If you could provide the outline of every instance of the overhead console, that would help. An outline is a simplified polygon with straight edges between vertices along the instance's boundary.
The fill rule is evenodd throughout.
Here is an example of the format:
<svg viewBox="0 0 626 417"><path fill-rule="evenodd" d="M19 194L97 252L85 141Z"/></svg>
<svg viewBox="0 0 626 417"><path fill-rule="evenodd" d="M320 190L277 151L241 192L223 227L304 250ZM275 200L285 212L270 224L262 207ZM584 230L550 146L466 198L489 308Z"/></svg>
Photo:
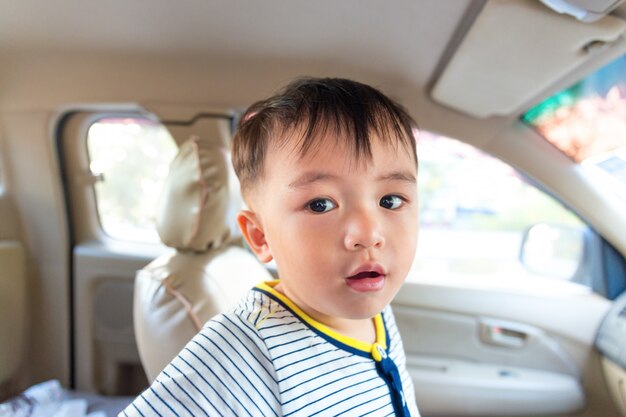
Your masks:
<svg viewBox="0 0 626 417"><path fill-rule="evenodd" d="M613 305L600 327L596 341L596 346L603 356L603 368L607 382L614 400L621 412L622 416L626 416L626 292L614 301Z"/></svg>
<svg viewBox="0 0 626 417"><path fill-rule="evenodd" d="M469 11L467 19L474 19L465 34L458 34L449 47L449 51L440 66L442 70L431 91L432 98L441 104L472 116L483 118L494 116L521 113L538 98L573 71L592 61L599 66L625 51L626 45L622 36L626 28L626 23L616 16L607 15L594 22L583 22L571 16L558 13L536 0L518 1L487 1L478 9ZM604 55L607 59L598 59L599 52Z"/></svg>

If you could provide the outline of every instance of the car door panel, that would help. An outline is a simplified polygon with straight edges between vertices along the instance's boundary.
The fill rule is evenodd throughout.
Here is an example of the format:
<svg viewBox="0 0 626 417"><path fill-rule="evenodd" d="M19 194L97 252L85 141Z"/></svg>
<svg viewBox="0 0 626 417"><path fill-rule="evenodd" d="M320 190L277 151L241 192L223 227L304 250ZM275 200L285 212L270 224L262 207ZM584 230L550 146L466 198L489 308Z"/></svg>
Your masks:
<svg viewBox="0 0 626 417"><path fill-rule="evenodd" d="M406 352L441 352L444 346L447 355L464 360L498 363L505 363L512 366L523 366L529 369L544 370L569 375L577 378L579 374L576 364L555 339L538 328L518 323L468 315L443 312L437 312L416 308L409 308L397 305L394 309L400 327L408 330L403 333L404 343L409 346ZM484 334L488 332L509 332L514 328L520 334L519 345L513 346L494 345L494 342L485 340ZM443 337L419 337L425 334L437 334L444 333Z"/></svg>
<svg viewBox="0 0 626 417"><path fill-rule="evenodd" d="M15 205L6 183L5 164L2 143L0 135L0 302L0 332L2 343L0 343L0 397L6 392L11 392L19 383L19 375L23 370L26 358L28 318L28 297L27 250L24 245L19 213Z"/></svg>
<svg viewBox="0 0 626 417"><path fill-rule="evenodd" d="M407 366L415 385L417 401L424 416L550 415L567 416L581 415L590 416L612 415L614 411L603 387L596 386L604 383L592 364L598 360L593 344L598 326L610 306L610 302L590 292L568 295L520 293L505 290L477 288L469 286L409 282L403 287L394 301L394 311L407 356Z"/></svg>
<svg viewBox="0 0 626 417"><path fill-rule="evenodd" d="M0 384L4 384L14 379L20 366L25 358L23 352L25 347L26 325L26 283L25 250L20 241L0 239L0 333L4 342L0 345Z"/></svg>
<svg viewBox="0 0 626 417"><path fill-rule="evenodd" d="M418 402L426 415L503 416L561 414L579 410L585 405L583 389L576 378L568 375L531 369L437 358L422 358L409 356L407 366L414 383L419 387Z"/></svg>
<svg viewBox="0 0 626 417"><path fill-rule="evenodd" d="M121 242L100 242L95 241L82 243L74 248L74 273L77 278L74 283L75 339L76 363L81 364L75 369L76 385L80 390L111 395L131 395L142 389L147 383L140 361L134 337L132 306L135 271L139 270L157 256L163 252L163 248L128 244Z"/></svg>

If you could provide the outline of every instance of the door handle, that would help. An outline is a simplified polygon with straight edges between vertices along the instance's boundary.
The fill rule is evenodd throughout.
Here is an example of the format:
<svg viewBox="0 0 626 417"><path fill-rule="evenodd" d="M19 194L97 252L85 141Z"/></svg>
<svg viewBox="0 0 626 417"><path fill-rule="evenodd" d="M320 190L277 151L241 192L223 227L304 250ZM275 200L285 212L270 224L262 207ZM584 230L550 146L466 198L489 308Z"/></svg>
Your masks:
<svg viewBox="0 0 626 417"><path fill-rule="evenodd" d="M522 348L526 345L529 335L521 329L515 329L508 324L491 322L480 322L480 339L485 343L497 346L511 348Z"/></svg>

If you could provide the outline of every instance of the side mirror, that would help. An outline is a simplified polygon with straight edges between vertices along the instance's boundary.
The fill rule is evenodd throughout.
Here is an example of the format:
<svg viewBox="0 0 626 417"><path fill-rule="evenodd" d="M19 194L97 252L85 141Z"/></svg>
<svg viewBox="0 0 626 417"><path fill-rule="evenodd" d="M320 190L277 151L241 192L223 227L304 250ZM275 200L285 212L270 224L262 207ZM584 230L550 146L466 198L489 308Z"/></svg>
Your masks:
<svg viewBox="0 0 626 417"><path fill-rule="evenodd" d="M529 272L566 280L579 281L584 272L584 268L586 248L586 236L585 229L544 223L540 223L529 227L524 233L521 245L519 258L521 263Z"/></svg>

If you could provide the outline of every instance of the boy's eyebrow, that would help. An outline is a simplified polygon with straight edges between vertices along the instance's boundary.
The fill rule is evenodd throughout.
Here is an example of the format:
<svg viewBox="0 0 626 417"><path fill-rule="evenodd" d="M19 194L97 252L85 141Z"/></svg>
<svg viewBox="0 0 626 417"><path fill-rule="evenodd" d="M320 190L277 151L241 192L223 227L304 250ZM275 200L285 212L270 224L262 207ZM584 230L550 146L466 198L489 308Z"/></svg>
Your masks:
<svg viewBox="0 0 626 417"><path fill-rule="evenodd" d="M304 174L289 184L289 188L297 188L302 187L317 181L329 179L337 179L337 176L325 172L319 171L312 171Z"/></svg>
<svg viewBox="0 0 626 417"><path fill-rule="evenodd" d="M416 176L412 173L408 171L393 171L395 172L387 173L375 179L378 181L386 181L395 180L404 181L415 184L417 181Z"/></svg>
<svg viewBox="0 0 626 417"><path fill-rule="evenodd" d="M324 180L335 180L339 178L335 175L320 171L312 171L304 174L289 184L289 188L296 188L303 187L317 181ZM376 178L376 181L404 181L415 185L417 181L415 175L408 171L395 171L380 176Z"/></svg>

